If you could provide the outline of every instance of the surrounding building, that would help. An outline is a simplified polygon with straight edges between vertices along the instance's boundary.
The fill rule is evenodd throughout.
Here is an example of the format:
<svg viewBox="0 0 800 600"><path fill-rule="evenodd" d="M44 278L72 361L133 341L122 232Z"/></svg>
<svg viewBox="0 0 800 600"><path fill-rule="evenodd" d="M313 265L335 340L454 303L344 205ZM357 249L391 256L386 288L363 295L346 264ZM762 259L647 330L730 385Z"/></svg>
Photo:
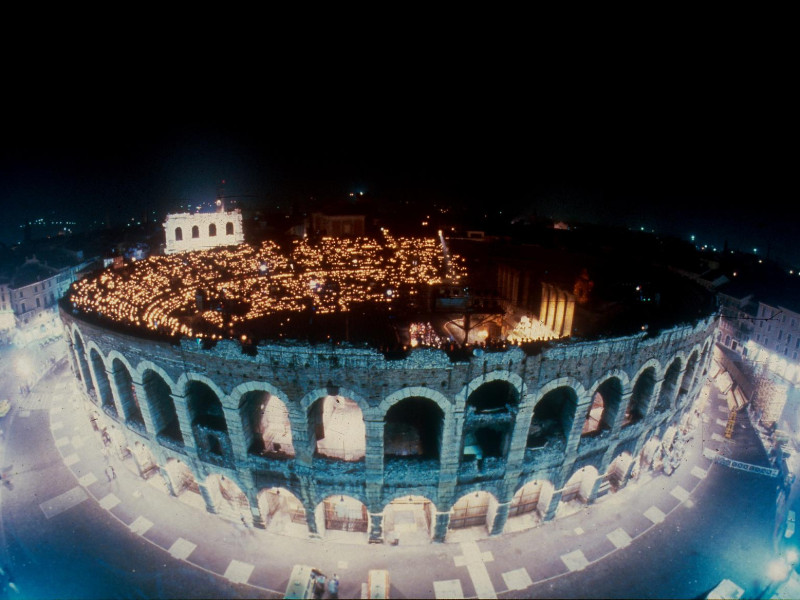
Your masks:
<svg viewBox="0 0 800 600"><path fill-rule="evenodd" d="M220 200L217 201L218 211L210 213L180 213L167 215L164 227L166 244L165 249L166 254L207 249L225 246L237 245L244 242L244 236L241 210L237 209L230 211L225 211Z"/></svg>

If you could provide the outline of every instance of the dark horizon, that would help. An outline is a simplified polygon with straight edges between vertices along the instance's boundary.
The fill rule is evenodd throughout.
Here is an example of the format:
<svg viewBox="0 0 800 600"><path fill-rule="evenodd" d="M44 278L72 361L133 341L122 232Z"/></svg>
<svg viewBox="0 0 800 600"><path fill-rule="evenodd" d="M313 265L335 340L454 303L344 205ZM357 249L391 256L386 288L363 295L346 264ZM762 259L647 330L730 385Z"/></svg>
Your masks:
<svg viewBox="0 0 800 600"><path fill-rule="evenodd" d="M711 135L682 140L657 135L646 145L610 143L588 136L549 137L524 143L512 133L463 131L450 128L437 130L424 137L417 131L375 130L364 136L348 131L320 131L313 137L261 123L184 123L172 125L132 123L83 130L84 124L45 123L40 132L16 132L0 153L0 197L6 217L0 229L0 241L10 245L23 239L19 225L53 212L55 216L84 222L141 218L145 211L169 212L185 201L195 204L213 202L223 179L225 196L274 205L298 199L345 200L349 194L363 191L378 201L416 200L420 203L464 206L478 214L503 211L509 220L522 215L652 230L721 249L727 240L728 247L772 257L798 266L800 254L794 243L799 211L781 161L770 161L754 146Z"/></svg>

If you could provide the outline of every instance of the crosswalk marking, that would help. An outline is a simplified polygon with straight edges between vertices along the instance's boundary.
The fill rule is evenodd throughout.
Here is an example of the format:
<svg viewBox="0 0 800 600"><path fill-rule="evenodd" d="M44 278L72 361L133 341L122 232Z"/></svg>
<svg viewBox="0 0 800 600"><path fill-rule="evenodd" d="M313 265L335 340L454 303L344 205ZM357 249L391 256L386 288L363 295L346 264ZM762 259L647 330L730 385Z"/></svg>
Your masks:
<svg viewBox="0 0 800 600"><path fill-rule="evenodd" d="M230 581L237 583L247 583L248 580L254 569L254 565L235 560L231 560L231 561L223 576Z"/></svg>
<svg viewBox="0 0 800 600"><path fill-rule="evenodd" d="M44 502L39 505L46 518L50 519L63 512L77 505L87 499L88 497L82 487L76 487Z"/></svg>
<svg viewBox="0 0 800 600"><path fill-rule="evenodd" d="M581 550L576 550L560 557L562 561L570 571L575 571L584 569L589 563L585 556Z"/></svg>
<svg viewBox="0 0 800 600"><path fill-rule="evenodd" d="M530 587L533 583L526 569L524 567L502 574L506 587L510 590L522 590Z"/></svg>
<svg viewBox="0 0 800 600"><path fill-rule="evenodd" d="M665 518L665 514L661 510L654 506L651 506L646 512L645 510L644 516L646 517L655 524L663 522Z"/></svg>
<svg viewBox="0 0 800 600"><path fill-rule="evenodd" d="M153 525L153 523L143 516L139 516L133 521L129 527L132 532L142 535L148 531Z"/></svg>
<svg viewBox="0 0 800 600"><path fill-rule="evenodd" d="M72 453L64 458L64 463L66 466L70 466L80 461L80 459L76 453Z"/></svg>
<svg viewBox="0 0 800 600"><path fill-rule="evenodd" d="M707 471L697 466L696 466L692 468L691 473L694 476L700 479L704 479L707 475Z"/></svg>
<svg viewBox="0 0 800 600"><path fill-rule="evenodd" d="M99 502L100 506L106 510L110 510L112 508L116 506L122 501L112 493L110 493L103 498Z"/></svg>
<svg viewBox="0 0 800 600"><path fill-rule="evenodd" d="M460 580L456 579L455 580L433 581L434 591L434 595L437 600L460 600L464 598L464 596Z"/></svg>
<svg viewBox="0 0 800 600"><path fill-rule="evenodd" d="M496 598L496 594L484 562L493 561L492 552L481 552L475 541L461 543L462 555L454 557L457 566L466 566L471 579L475 588L476 593L479 598Z"/></svg>
<svg viewBox="0 0 800 600"><path fill-rule="evenodd" d="M627 546L631 543L632 539L628 533L621 528L619 528L606 535L607 537L612 543L617 548L622 548Z"/></svg>
<svg viewBox="0 0 800 600"><path fill-rule="evenodd" d="M676 486L670 493L673 497L677 498L680 502L684 502L689 498L690 494L689 492L680 486Z"/></svg>
<svg viewBox="0 0 800 600"><path fill-rule="evenodd" d="M168 551L173 557L180 559L185 559L196 549L197 545L184 539L179 537L171 546Z"/></svg>
<svg viewBox="0 0 800 600"><path fill-rule="evenodd" d="M79 478L79 482L83 487L87 487L98 480L94 473L91 472Z"/></svg>

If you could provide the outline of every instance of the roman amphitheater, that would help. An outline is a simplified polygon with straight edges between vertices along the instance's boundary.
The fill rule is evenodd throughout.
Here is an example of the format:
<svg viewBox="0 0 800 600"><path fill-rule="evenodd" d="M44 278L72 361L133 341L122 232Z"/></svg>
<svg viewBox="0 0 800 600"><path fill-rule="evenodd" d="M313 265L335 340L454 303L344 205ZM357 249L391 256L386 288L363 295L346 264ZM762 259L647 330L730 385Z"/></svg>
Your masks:
<svg viewBox="0 0 800 600"><path fill-rule="evenodd" d="M288 249L268 242L169 254L96 273L75 284L60 304L71 364L90 419L109 445L145 479L182 501L219 516L288 535L317 537L344 536L373 543L446 541L455 529L474 528L489 536L532 527L620 489L645 470L662 468L677 444L709 368L716 324L712 313L622 335L594 338L571 335L580 288L568 289L540 281L539 313L523 317L506 301L503 310L465 301L459 294L469 274L469 262L448 250L443 240L391 238L387 232L383 239L297 241ZM520 333L521 322L540 326L535 332Z"/></svg>

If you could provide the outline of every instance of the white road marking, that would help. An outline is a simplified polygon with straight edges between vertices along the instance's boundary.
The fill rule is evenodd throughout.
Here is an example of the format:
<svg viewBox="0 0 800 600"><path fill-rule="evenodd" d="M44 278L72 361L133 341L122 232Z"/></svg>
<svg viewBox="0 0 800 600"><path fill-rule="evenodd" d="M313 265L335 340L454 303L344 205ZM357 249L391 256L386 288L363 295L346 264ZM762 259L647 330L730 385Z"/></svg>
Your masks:
<svg viewBox="0 0 800 600"><path fill-rule="evenodd" d="M196 549L197 545L182 538L178 538L167 551L174 557L180 559L185 559Z"/></svg>
<svg viewBox="0 0 800 600"><path fill-rule="evenodd" d="M460 580L456 579L455 580L433 581L434 591L434 595L437 600L460 600L464 598L464 596Z"/></svg>
<svg viewBox="0 0 800 600"><path fill-rule="evenodd" d="M481 552L476 542L464 542L460 544L462 550L463 556L453 558L457 561L457 566L466 566L475 588L476 595L480 598L495 598L497 597L488 572L484 562L494 560L490 552Z"/></svg>
<svg viewBox="0 0 800 600"><path fill-rule="evenodd" d="M561 559L570 571L575 571L584 569L589 563L585 556L581 550L576 550L572 552L561 556Z"/></svg>
<svg viewBox="0 0 800 600"><path fill-rule="evenodd" d="M696 466L691 470L691 474L699 479L704 479L707 475L707 471L697 466Z"/></svg>
<svg viewBox="0 0 800 600"><path fill-rule="evenodd" d="M76 453L73 453L63 458L64 463L66 466L70 466L80 461L80 459Z"/></svg>
<svg viewBox="0 0 800 600"><path fill-rule="evenodd" d="M106 510L110 510L112 508L116 506L122 501L112 493L110 493L103 498L99 502L100 506Z"/></svg>
<svg viewBox="0 0 800 600"><path fill-rule="evenodd" d="M40 504L40 507L48 520L59 514L77 505L88 498L87 494L82 487L76 486L70 490Z"/></svg>
<svg viewBox="0 0 800 600"><path fill-rule="evenodd" d="M612 543L616 548L622 548L627 546L631 543L632 539L626 531L621 528L619 528L606 535L607 537Z"/></svg>
<svg viewBox="0 0 800 600"><path fill-rule="evenodd" d="M525 567L505 573L503 573L502 576L506 585L509 590L522 590L530 587L533 583Z"/></svg>
<svg viewBox="0 0 800 600"><path fill-rule="evenodd" d="M140 535L144 535L153 525L153 523L143 516L139 516L136 520L133 521L129 527L131 531Z"/></svg>
<svg viewBox="0 0 800 600"><path fill-rule="evenodd" d="M689 498L690 494L689 492L680 486L676 486L673 490L671 490L670 494L681 502L685 502Z"/></svg>
<svg viewBox="0 0 800 600"><path fill-rule="evenodd" d="M91 472L79 478L79 482L82 486L87 487L99 479Z"/></svg>
<svg viewBox="0 0 800 600"><path fill-rule="evenodd" d="M233 582L238 583L247 583L248 580L254 569L254 565L235 560L231 560L231 561L223 576Z"/></svg>
<svg viewBox="0 0 800 600"><path fill-rule="evenodd" d="M665 518L665 514L661 510L654 506L652 506L646 511L643 515L656 524L663 522Z"/></svg>

